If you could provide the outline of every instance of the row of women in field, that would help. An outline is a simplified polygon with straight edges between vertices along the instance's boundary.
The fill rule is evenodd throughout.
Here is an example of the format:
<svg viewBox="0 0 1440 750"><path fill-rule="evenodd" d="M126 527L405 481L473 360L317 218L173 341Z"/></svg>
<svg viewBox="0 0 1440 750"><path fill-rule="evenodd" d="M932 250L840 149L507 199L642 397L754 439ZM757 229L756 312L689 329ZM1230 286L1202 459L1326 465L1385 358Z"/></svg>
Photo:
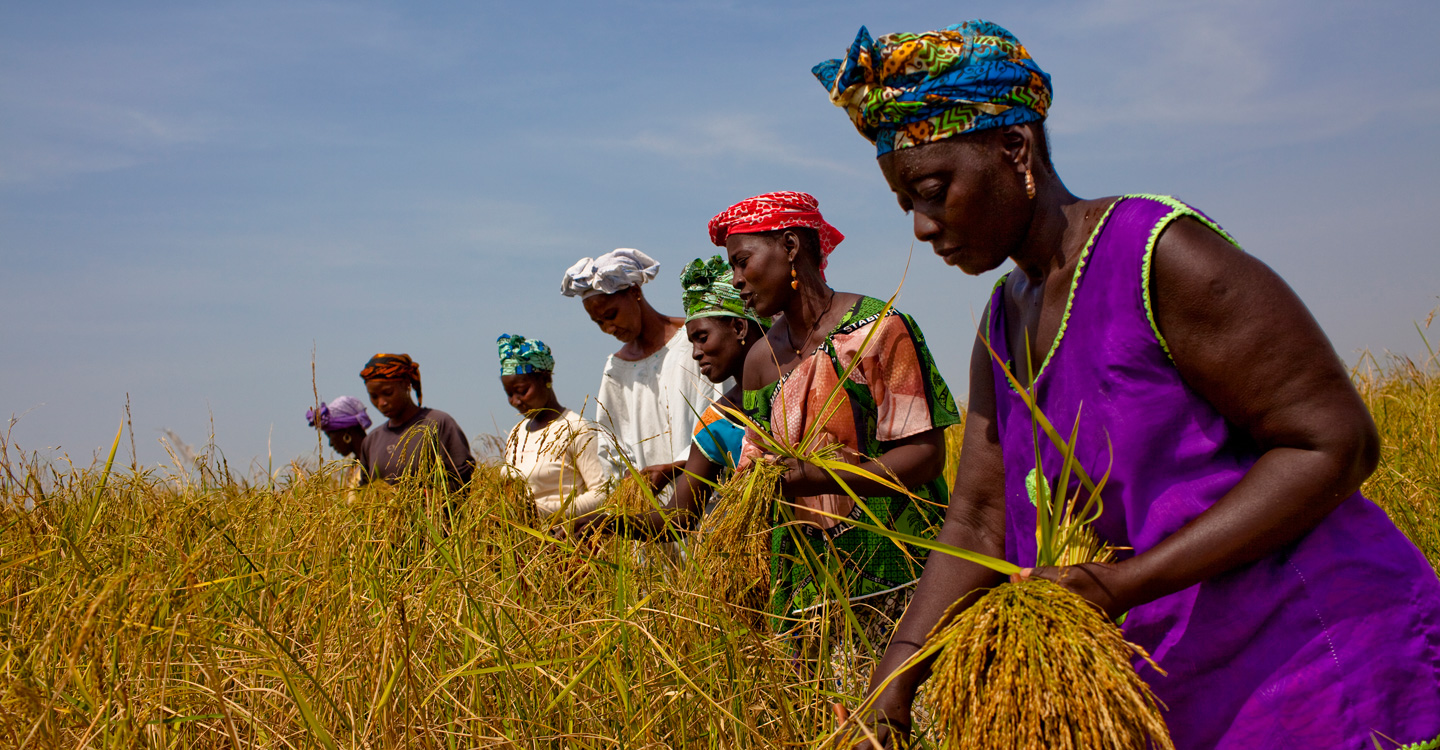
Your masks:
<svg viewBox="0 0 1440 750"><path fill-rule="evenodd" d="M872 681L874 725L883 739L908 733L915 691L928 675L925 661L902 667L957 603L998 581L991 570L946 554L924 554L865 528L875 525L1034 566L1037 491L1056 484L1063 456L1035 427L1032 405L1063 430L1077 426L1079 464L1109 476L1096 532L1120 553L1117 562L1022 571L1052 579L1123 622L1127 639L1147 649L1161 669L1139 667L1161 702L1177 748L1440 746L1440 582L1419 552L1359 490L1380 452L1376 427L1327 339L1291 289L1202 212L1170 197L1138 194L1085 200L1068 192L1052 165L1044 127L1052 81L1009 31L976 20L937 31L872 38L863 28L843 58L822 63L812 71L878 152L878 166L920 238L948 265L975 275L1014 262L994 288L972 350L963 449L953 488L940 483L944 429L960 417L916 322L877 298L830 288L824 271L841 237L804 193L773 193L743 201L713 218L709 234L727 255L686 268L684 320L657 313L641 289L655 272L648 256L624 250L580 262L565 275L564 293L581 298L593 321L624 343L607 363L596 412L606 440L564 469L579 477L546 495L530 470L542 509L579 515L581 530L652 534L704 509L704 479L773 459L773 446L839 446L843 458L910 491L854 476L847 493L831 474L790 458L779 487L801 534L775 532L771 614L787 618L838 592L792 561L814 555L844 567L845 597L880 620L899 615ZM573 434L586 426L548 388L553 359L539 342L501 338L502 382L524 419L510 438L519 467L557 423ZM605 463L631 466L657 486L677 484L663 513L620 519L592 513ZM706 389L729 378L738 383L723 394ZM385 395L366 383L382 413Z"/></svg>

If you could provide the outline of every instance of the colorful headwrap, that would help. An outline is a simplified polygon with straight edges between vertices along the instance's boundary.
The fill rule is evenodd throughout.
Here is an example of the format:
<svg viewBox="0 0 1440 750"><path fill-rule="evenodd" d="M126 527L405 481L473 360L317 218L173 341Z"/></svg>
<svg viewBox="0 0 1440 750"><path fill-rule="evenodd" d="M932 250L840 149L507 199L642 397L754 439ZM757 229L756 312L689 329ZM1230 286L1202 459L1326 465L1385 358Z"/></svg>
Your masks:
<svg viewBox="0 0 1440 750"><path fill-rule="evenodd" d="M503 334L496 340L502 375L529 374L539 372L552 372L554 368L554 360L551 348L539 340L527 339L523 336L512 334Z"/></svg>
<svg viewBox="0 0 1440 750"><path fill-rule="evenodd" d="M976 19L933 32L886 34L873 42L866 27L860 29L845 58L818 63L811 71L829 91L831 102L845 109L861 134L877 145L877 157L896 149L925 144L967 132L1043 120L1053 97L1049 76L1036 64L1014 34L991 22Z"/></svg>
<svg viewBox="0 0 1440 750"><path fill-rule="evenodd" d="M306 418L309 425L325 431L339 431L358 426L365 430L370 427L371 421L364 405L360 400L347 396L342 396L326 404L321 404L317 414L314 408L307 409Z"/></svg>
<svg viewBox="0 0 1440 750"><path fill-rule="evenodd" d="M601 294L609 294L643 284L655 278L659 269L659 263L637 249L620 248L595 258L582 258L567 270L562 280L561 291L564 296L585 298Z"/></svg>
<svg viewBox="0 0 1440 750"><path fill-rule="evenodd" d="M826 221L818 210L818 200L804 192L782 191L759 195L740 202L713 217L708 224L711 241L718 246L724 246L727 237L731 234L766 232L795 227L807 227L818 231L821 255L820 268L822 272L828 264L828 256L843 239L844 235Z"/></svg>
<svg viewBox="0 0 1440 750"><path fill-rule="evenodd" d="M360 373L360 377L365 381L385 379L407 380L415 390L417 403L423 405L423 395L418 364L413 361L408 354L400 354L378 353L370 359Z"/></svg>
<svg viewBox="0 0 1440 750"><path fill-rule="evenodd" d="M733 275L732 269L722 256L716 254L708 262L698 258L690 262L682 271L681 281L686 322L700 318L719 316L739 317L753 321L765 328L769 328L771 319L759 317L746 306L732 283Z"/></svg>

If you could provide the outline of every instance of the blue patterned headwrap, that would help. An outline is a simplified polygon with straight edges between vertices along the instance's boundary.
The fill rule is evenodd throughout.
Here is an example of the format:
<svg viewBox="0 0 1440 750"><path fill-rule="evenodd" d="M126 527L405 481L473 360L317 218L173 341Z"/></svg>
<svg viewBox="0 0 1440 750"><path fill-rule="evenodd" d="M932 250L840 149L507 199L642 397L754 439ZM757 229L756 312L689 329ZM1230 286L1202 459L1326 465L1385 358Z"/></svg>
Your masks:
<svg viewBox="0 0 1440 750"><path fill-rule="evenodd" d="M971 20L933 32L889 34L873 41L866 27L861 27L845 58L826 61L815 66L811 71L828 90L833 103L845 109L861 134L877 145L877 157L894 150L933 142L967 132L1044 120L1052 97L1051 81L1013 34L988 20Z"/></svg>
<svg viewBox="0 0 1440 750"><path fill-rule="evenodd" d="M497 340L497 346L501 368L501 375L529 374L539 372L552 372L554 368L554 358L549 346L538 340L527 339L522 336L511 334L503 334Z"/></svg>

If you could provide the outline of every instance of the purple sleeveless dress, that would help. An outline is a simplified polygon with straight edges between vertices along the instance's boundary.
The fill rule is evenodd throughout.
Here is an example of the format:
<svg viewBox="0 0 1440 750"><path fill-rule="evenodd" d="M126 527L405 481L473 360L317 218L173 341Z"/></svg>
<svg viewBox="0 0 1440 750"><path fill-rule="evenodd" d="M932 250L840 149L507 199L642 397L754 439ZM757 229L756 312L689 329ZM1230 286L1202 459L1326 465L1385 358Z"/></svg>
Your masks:
<svg viewBox="0 0 1440 750"><path fill-rule="evenodd" d="M1266 558L1130 611L1123 626L1128 638L1148 650L1168 675L1137 661L1137 667L1163 703L1177 749L1375 748L1371 733L1383 746L1439 747L1440 693L1440 581L1417 549L1374 504L1356 492L1301 540ZM1159 233L1176 218L1190 216L1223 233L1211 220L1172 198L1127 195L1109 209L1085 249L1057 339L1037 376L1040 407L1061 432L1067 434L1081 411L1078 460L1097 477L1114 458L1097 532L1109 543L1143 553L1215 503L1246 474L1258 457L1211 406L1183 382L1149 313L1150 256ZM1035 463L1029 412L996 366L998 428L1006 467L1007 560L1024 566L1034 565L1036 511L1026 487ZM1006 349L1002 278L989 304L988 336L1002 360L1017 361ZM1060 454L1041 436L1042 458L1052 487L1061 464Z"/></svg>

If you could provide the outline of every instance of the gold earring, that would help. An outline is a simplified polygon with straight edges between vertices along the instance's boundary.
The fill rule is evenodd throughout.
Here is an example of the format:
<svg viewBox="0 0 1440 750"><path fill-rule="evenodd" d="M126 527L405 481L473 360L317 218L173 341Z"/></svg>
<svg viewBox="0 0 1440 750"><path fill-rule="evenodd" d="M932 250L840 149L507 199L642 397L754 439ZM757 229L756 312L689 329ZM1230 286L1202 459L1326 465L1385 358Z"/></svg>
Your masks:
<svg viewBox="0 0 1440 750"><path fill-rule="evenodd" d="M1034 199L1036 196L1036 186L1030 169L1026 166L1025 173L1025 178L1026 194L1029 199Z"/></svg>
<svg viewBox="0 0 1440 750"><path fill-rule="evenodd" d="M742 335L739 340L739 345L743 346L744 345L746 340L744 336Z"/></svg>
<svg viewBox="0 0 1440 750"><path fill-rule="evenodd" d="M792 279L790 283L792 290L798 289L798 282L797 273L794 267L792 262L790 270L790 274Z"/></svg>

